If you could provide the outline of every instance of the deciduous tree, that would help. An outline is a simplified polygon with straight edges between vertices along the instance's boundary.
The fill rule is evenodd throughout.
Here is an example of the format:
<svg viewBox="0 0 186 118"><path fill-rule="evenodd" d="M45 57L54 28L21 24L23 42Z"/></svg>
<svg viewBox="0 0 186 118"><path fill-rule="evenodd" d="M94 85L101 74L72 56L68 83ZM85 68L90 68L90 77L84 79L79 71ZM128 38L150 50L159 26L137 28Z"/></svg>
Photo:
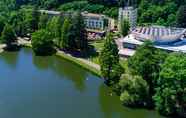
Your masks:
<svg viewBox="0 0 186 118"><path fill-rule="evenodd" d="M54 45L52 38L50 34L47 30L42 29L40 30L39 30L33 33L32 36L32 43L31 41L33 48L33 49L37 56L38 55L48 55L53 53L54 51L54 47L53 43Z"/></svg>
<svg viewBox="0 0 186 118"><path fill-rule="evenodd" d="M158 78L160 70L161 70L161 66L164 62L165 59L167 55L166 53L160 50L153 47L153 43L149 41L148 41L143 44L143 45L138 48L136 52L133 56L129 58L128 63L129 67L133 74L141 75L147 82L149 86L149 101L151 98L150 104L154 104L152 102L152 97L154 94L154 88L156 84L156 79Z"/></svg>
<svg viewBox="0 0 186 118"><path fill-rule="evenodd" d="M134 75L135 76L131 75L125 74L121 77L120 83L119 81L119 86L121 90L120 100L122 101L124 105L131 106L146 106L146 102L148 97L148 87L149 87L147 83L142 77Z"/></svg>
<svg viewBox="0 0 186 118"><path fill-rule="evenodd" d="M6 24L3 30L1 35L1 39L3 43L7 44L8 47L11 46L12 43L16 41L17 37L16 39L16 35L12 27L8 24Z"/></svg>
<svg viewBox="0 0 186 118"><path fill-rule="evenodd" d="M186 5L183 5L182 7L181 5L177 13L177 24L179 27L186 28Z"/></svg>
<svg viewBox="0 0 186 118"><path fill-rule="evenodd" d="M159 112L165 115L179 115L184 117L186 108L186 55L181 53L174 53L169 55L165 62L162 66L162 71L161 69L159 80L158 78L156 89L156 93L154 97L154 98L156 106Z"/></svg>
<svg viewBox="0 0 186 118"><path fill-rule="evenodd" d="M130 29L130 25L128 21L129 20L123 19L123 21L121 21L120 28L121 32L124 37L128 35Z"/></svg>

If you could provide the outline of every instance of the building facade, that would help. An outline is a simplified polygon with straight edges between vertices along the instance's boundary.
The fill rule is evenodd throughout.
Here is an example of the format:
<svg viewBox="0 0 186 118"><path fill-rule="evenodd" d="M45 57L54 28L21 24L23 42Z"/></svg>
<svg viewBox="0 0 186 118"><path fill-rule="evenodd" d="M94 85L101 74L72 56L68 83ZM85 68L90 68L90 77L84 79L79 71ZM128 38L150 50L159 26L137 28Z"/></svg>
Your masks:
<svg viewBox="0 0 186 118"><path fill-rule="evenodd" d="M86 29L91 31L94 32L94 31L96 32L100 32L104 31L108 29L113 29L114 26L113 21L114 19L106 17L105 15L99 14L95 14L86 12L82 12L82 16L83 16L86 27ZM48 14L51 17L62 15L63 15L72 14L70 13L62 13L58 11L41 10L40 10L41 14L42 13Z"/></svg>
<svg viewBox="0 0 186 118"><path fill-rule="evenodd" d="M105 26L104 21L105 23L106 17L104 15L94 14L86 12L83 12L82 14L84 18L84 21L86 25L87 30L88 29L103 30L104 30Z"/></svg>
<svg viewBox="0 0 186 118"><path fill-rule="evenodd" d="M119 8L119 12L118 21L119 28L120 30L120 26L121 22L125 19L128 20L130 25L130 29L131 31L135 29L137 25L137 8L135 8L131 6L132 7L127 7Z"/></svg>

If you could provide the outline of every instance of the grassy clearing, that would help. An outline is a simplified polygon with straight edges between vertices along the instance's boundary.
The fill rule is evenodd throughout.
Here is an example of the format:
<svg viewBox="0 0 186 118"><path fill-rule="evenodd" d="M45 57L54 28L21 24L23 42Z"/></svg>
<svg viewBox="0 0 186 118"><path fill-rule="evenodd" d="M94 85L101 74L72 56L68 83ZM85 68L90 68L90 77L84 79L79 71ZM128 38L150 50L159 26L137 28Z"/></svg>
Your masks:
<svg viewBox="0 0 186 118"><path fill-rule="evenodd" d="M128 67L127 59L125 58L120 58L120 62L121 66L125 69L125 73L130 73L130 71Z"/></svg>
<svg viewBox="0 0 186 118"><path fill-rule="evenodd" d="M96 49L97 52L100 52L104 45L104 40L98 40L96 41L91 41L90 44L92 46Z"/></svg>
<svg viewBox="0 0 186 118"><path fill-rule="evenodd" d="M99 62L99 53L102 49L104 45L104 40L95 40L97 41L92 41L88 43L93 47L94 47L94 48L98 54L98 55L91 56L90 55L89 60L97 64L101 64Z"/></svg>
<svg viewBox="0 0 186 118"><path fill-rule="evenodd" d="M100 64L99 61L99 57L97 56L92 56L94 57L89 57L89 60L94 63L99 64Z"/></svg>

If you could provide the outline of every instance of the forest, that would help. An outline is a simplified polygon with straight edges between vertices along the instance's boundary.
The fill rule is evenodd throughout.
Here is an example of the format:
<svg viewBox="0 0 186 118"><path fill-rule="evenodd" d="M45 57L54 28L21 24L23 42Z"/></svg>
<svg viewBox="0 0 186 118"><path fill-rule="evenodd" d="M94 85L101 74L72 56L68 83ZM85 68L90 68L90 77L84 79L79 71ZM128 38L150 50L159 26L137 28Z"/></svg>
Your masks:
<svg viewBox="0 0 186 118"><path fill-rule="evenodd" d="M178 11L181 6L186 5L186 0L128 0L79 0L2 0L4 1L0 1L1 6L0 7L1 14L5 13L4 15L6 14L8 10L15 10L20 8L24 6L37 6L38 8L65 11L69 11L78 10L87 11L95 13L101 13L117 19L118 13L118 7L126 5L132 5L138 8L138 24L141 25L147 25L152 23L156 25L175 26L176 24L176 20Z"/></svg>

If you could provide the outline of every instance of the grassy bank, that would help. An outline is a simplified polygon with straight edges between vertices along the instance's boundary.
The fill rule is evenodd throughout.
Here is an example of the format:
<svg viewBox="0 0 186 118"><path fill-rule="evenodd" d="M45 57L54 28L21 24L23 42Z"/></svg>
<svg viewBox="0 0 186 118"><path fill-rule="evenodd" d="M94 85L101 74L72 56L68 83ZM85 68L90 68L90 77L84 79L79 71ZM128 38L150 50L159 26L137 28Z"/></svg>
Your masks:
<svg viewBox="0 0 186 118"><path fill-rule="evenodd" d="M89 71L94 74L95 74L100 77L101 77L100 70L97 69L91 66L80 60L75 57L70 56L66 54L57 52L56 55L57 56L67 60L75 64L76 64L81 67Z"/></svg>

